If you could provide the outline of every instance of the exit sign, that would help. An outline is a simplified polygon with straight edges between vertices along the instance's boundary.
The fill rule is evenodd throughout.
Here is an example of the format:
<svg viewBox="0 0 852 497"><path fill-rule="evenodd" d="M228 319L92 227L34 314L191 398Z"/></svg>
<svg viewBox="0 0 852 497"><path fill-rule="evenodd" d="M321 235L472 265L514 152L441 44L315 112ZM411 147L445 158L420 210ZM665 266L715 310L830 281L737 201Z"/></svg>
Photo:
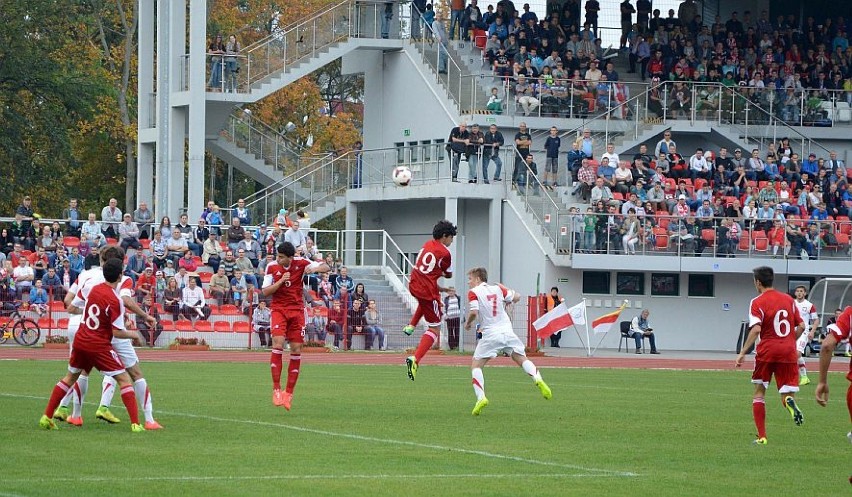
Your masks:
<svg viewBox="0 0 852 497"><path fill-rule="evenodd" d="M568 283L569 281L569 279L567 278L558 278L557 281L559 283Z"/></svg>
<svg viewBox="0 0 852 497"><path fill-rule="evenodd" d="M496 123L496 118L492 117L488 117L484 120L488 123Z"/></svg>
<svg viewBox="0 0 852 497"><path fill-rule="evenodd" d="M411 136L411 130L409 129L405 129L403 130L403 134L406 138L407 137Z"/></svg>

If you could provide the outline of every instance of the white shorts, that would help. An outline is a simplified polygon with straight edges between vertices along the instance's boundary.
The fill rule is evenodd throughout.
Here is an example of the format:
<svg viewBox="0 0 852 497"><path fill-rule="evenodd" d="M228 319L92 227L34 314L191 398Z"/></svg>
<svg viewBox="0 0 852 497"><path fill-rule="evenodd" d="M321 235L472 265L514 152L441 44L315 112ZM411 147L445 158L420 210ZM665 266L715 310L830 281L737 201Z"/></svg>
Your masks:
<svg viewBox="0 0 852 497"><path fill-rule="evenodd" d="M68 327L69 353L69 358L71 352L73 349L73 342L80 325L82 321L82 315L78 314L72 314L69 316Z"/></svg>
<svg viewBox="0 0 852 497"><path fill-rule="evenodd" d="M486 332L478 343L473 355L474 359L488 359L495 358L501 352L510 355L514 352L520 355L525 355L525 346L517 336L512 332L503 332L498 331L494 332Z"/></svg>
<svg viewBox="0 0 852 497"><path fill-rule="evenodd" d="M132 343L132 339L120 338L112 338L112 347L118 355L125 368L129 368L137 364L139 360Z"/></svg>
<svg viewBox="0 0 852 497"><path fill-rule="evenodd" d="M806 330L801 334L796 343L799 354L803 354L806 346L810 341L808 338L809 332Z"/></svg>

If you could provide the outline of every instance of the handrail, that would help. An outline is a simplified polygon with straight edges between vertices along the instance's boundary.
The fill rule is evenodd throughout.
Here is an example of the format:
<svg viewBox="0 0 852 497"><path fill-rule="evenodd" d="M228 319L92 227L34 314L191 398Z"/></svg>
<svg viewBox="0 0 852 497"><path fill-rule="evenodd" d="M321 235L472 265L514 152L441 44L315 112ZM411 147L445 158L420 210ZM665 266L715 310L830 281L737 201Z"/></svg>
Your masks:
<svg viewBox="0 0 852 497"><path fill-rule="evenodd" d="M329 6L316 12L309 18L293 22L283 27L277 26L272 34L258 40L247 46L242 48L243 51L247 51L268 43L277 40L286 33L295 29L299 26L308 22L324 14L344 5L350 4L352 0L344 0L336 4Z"/></svg>
<svg viewBox="0 0 852 497"><path fill-rule="evenodd" d="M282 141L296 149L301 153L305 152L309 149L302 145L278 130L274 128L269 124L263 121L253 114L250 110L241 108L235 106L232 116L243 119L248 118L252 123L256 123L258 127L266 129L272 134L278 137Z"/></svg>
<svg viewBox="0 0 852 497"><path fill-rule="evenodd" d="M310 163L300 168L292 173L260 190L258 190L243 199L246 203L244 207L249 208L264 200L264 197L275 194L290 187L297 182L322 167L333 154L329 153L317 158ZM232 209L237 207L236 202L229 207Z"/></svg>
<svg viewBox="0 0 852 497"><path fill-rule="evenodd" d="M375 0L347 0L323 9L281 31L272 34L242 51L249 56L246 71L246 91L250 91L253 86L274 74L302 61L316 56L322 50L334 44L353 38L387 38L400 39L399 31L389 32L391 24L384 14L386 2Z"/></svg>
<svg viewBox="0 0 852 497"><path fill-rule="evenodd" d="M431 37L437 45L437 48L433 67L426 51L427 36L423 36L418 40L412 40L414 45L420 53L423 61L435 70L437 78L440 83L440 76L441 72L445 73L447 77L446 87L447 93L450 98L457 106L460 111L462 110L461 93L461 88L462 78L466 75L462 71L461 67L457 61L452 57L447 49L447 44L449 40L445 40L444 44L437 42L435 32L431 24L424 23ZM442 51L445 64L450 63L455 70L458 80L458 95L452 91L453 76L450 67L445 67L444 71L441 71ZM411 7L418 12L420 19L423 19L423 14L416 5L412 3Z"/></svg>

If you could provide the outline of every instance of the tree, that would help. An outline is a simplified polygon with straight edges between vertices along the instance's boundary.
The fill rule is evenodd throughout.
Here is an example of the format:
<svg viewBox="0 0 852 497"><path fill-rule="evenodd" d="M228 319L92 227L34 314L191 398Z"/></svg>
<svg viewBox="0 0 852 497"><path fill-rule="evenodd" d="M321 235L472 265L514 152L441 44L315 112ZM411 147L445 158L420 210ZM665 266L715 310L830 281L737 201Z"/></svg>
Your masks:
<svg viewBox="0 0 852 497"><path fill-rule="evenodd" d="M135 105L131 105L136 99L136 81L131 77L137 73L136 54L136 35L138 24L138 3L134 0L112 0L106 1L94 0L93 5L94 11L95 35L92 39L98 42L102 50L102 57L109 72L109 78L115 88L115 100L118 110L118 122L107 123L113 137L122 145L126 176L125 185L125 212L136 209L135 193L136 189L136 132Z"/></svg>
<svg viewBox="0 0 852 497"><path fill-rule="evenodd" d="M346 111L348 104L362 100L364 89L364 78L362 74L346 75L342 74L342 59L338 59L333 62L314 72L313 77L319 88L328 110L328 114L332 116L339 110Z"/></svg>
<svg viewBox="0 0 852 497"><path fill-rule="evenodd" d="M80 124L93 116L98 96L108 91L99 68L90 64L92 52L79 30L79 17L86 13L86 7L75 3L58 8L53 0L31 0L26 2L3 1L0 7L0 96L0 121L4 122L0 136L0 173L4 180L0 184L0 210L10 214L25 193L33 196L36 209L43 214L56 213L65 203L63 199L68 188L66 177L81 165L72 154L72 145L79 135Z"/></svg>

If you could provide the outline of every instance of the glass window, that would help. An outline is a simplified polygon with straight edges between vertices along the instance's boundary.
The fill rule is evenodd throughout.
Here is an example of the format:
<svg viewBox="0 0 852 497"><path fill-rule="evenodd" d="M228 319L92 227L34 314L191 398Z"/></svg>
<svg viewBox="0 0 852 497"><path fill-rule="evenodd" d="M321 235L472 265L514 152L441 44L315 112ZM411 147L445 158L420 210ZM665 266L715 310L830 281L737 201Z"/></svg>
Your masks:
<svg viewBox="0 0 852 497"><path fill-rule="evenodd" d="M583 271L583 277L582 294L602 294L607 295L611 293L610 284L610 273L602 271Z"/></svg>
<svg viewBox="0 0 852 497"><path fill-rule="evenodd" d="M437 139L435 142L435 148L436 152L435 154L436 160L441 161L445 160L445 152L446 154L445 145L445 140L441 139Z"/></svg>
<svg viewBox="0 0 852 497"><path fill-rule="evenodd" d="M714 274L690 274L688 278L688 297L714 297Z"/></svg>
<svg viewBox="0 0 852 497"><path fill-rule="evenodd" d="M645 277L644 273L634 272L618 272L616 275L616 294L623 295L644 295L645 288L644 290Z"/></svg>
<svg viewBox="0 0 852 497"><path fill-rule="evenodd" d="M423 157L422 158L425 163L431 161L432 151L431 141L426 140L421 142L421 145Z"/></svg>
<svg viewBox="0 0 852 497"><path fill-rule="evenodd" d="M397 163L401 164L405 163L405 146L404 142L398 142L393 145L396 147L397 153Z"/></svg>
<svg viewBox="0 0 852 497"><path fill-rule="evenodd" d="M678 273L651 273L651 296L679 296L679 289L680 278Z"/></svg>
<svg viewBox="0 0 852 497"><path fill-rule="evenodd" d="M420 155L419 151L418 142L414 141L412 142L408 142L408 146L410 150L410 162L415 163L420 161L419 157Z"/></svg>

